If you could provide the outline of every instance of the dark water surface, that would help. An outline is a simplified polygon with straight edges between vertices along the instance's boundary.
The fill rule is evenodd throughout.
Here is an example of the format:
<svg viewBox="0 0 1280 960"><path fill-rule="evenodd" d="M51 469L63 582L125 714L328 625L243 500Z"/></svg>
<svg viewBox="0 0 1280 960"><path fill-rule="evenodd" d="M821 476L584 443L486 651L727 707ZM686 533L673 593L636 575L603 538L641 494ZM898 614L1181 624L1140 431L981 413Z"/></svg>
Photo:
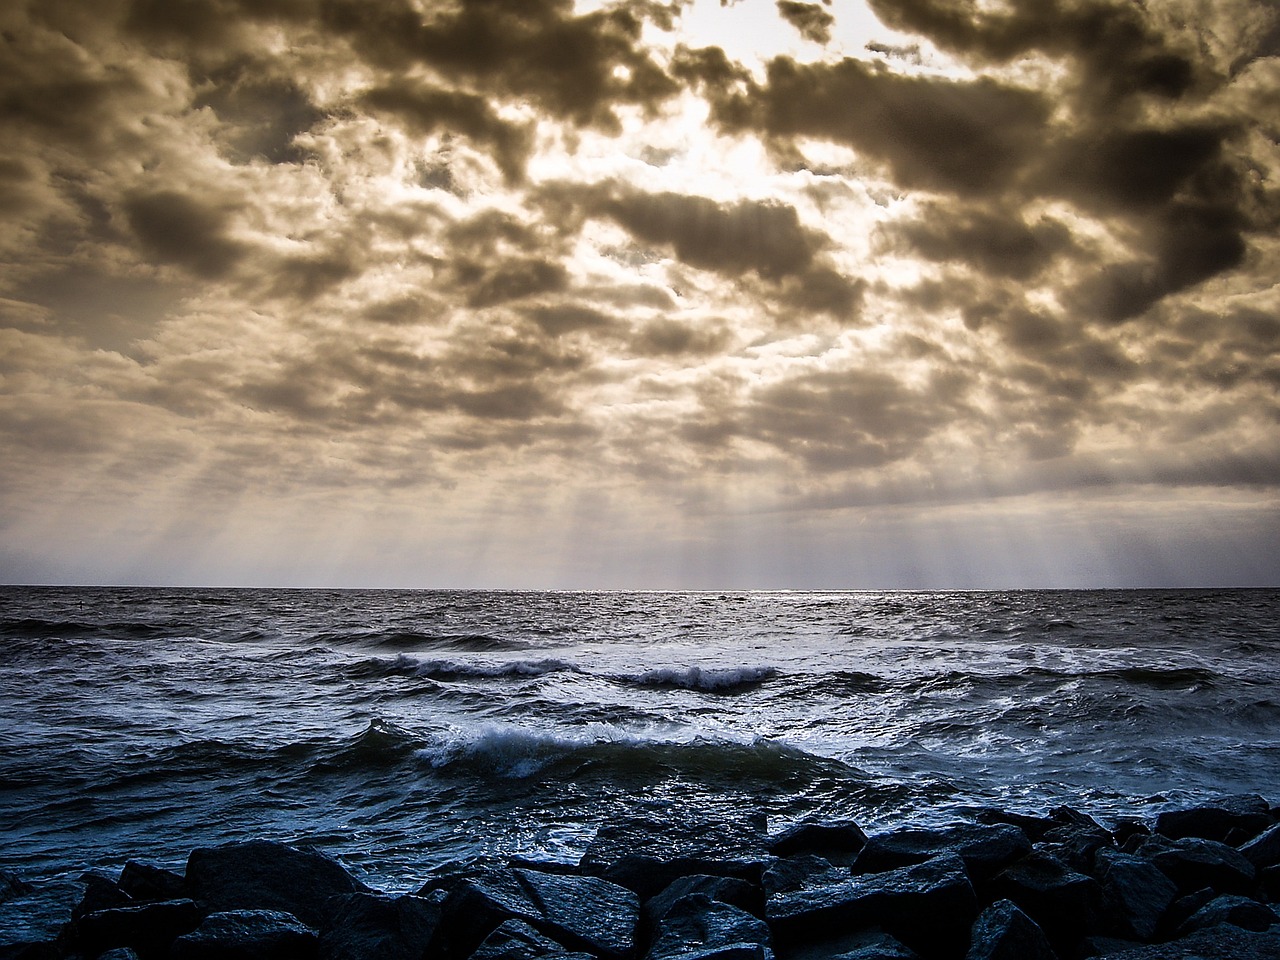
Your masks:
<svg viewBox="0 0 1280 960"><path fill-rule="evenodd" d="M697 818L764 810L773 828L810 815L854 815L868 827L957 819L977 805L998 804L1033 813L1064 801L1102 816L1137 815L1225 793L1258 792L1280 802L1280 590L917 593L546 593L5 587L0 592L0 864L29 878L68 876L89 867L114 869L131 856L180 867L191 847L257 836L321 845L373 886L412 889L434 869L513 854L576 860L598 824L619 814L652 811Z"/></svg>

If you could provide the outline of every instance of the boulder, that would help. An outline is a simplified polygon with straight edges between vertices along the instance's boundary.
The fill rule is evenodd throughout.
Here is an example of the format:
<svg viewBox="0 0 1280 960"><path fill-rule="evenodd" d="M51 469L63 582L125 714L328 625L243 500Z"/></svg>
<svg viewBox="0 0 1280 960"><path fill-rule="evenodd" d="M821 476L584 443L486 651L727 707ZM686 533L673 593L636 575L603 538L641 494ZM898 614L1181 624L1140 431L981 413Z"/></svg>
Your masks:
<svg viewBox="0 0 1280 960"><path fill-rule="evenodd" d="M439 904L423 897L356 893L345 896L338 901L335 912L320 933L317 953L320 960L362 960L375 956L381 960L421 960L440 922L441 908Z"/></svg>
<svg viewBox="0 0 1280 960"><path fill-rule="evenodd" d="M1280 824L1275 824L1262 832L1249 841L1238 848L1239 852L1258 870L1280 865Z"/></svg>
<svg viewBox="0 0 1280 960"><path fill-rule="evenodd" d="M1139 856L1109 849L1102 849L1096 854L1094 874L1100 882L1105 900L1110 910L1117 931L1123 936L1143 942L1150 942L1155 938L1162 919L1177 897L1177 886L1151 862Z"/></svg>
<svg viewBox="0 0 1280 960"><path fill-rule="evenodd" d="M21 896L33 892L33 887L18 876L8 871L0 870L0 903L17 896Z"/></svg>
<svg viewBox="0 0 1280 960"><path fill-rule="evenodd" d="M1198 931L1186 937L1162 944L1135 948L1101 955L1109 960L1280 960L1280 938L1270 932L1253 932L1228 924L1218 926Z"/></svg>
<svg viewBox="0 0 1280 960"><path fill-rule="evenodd" d="M1242 893L1250 891L1255 878L1255 867L1236 850L1222 843L1196 838L1169 840L1160 835L1154 835L1139 847L1137 853L1153 863L1172 880L1181 892L1188 893L1207 887L1219 893Z"/></svg>
<svg viewBox="0 0 1280 960"><path fill-rule="evenodd" d="M133 860L128 860L123 868L116 885L136 901L157 901L183 899L186 895L185 881L182 875L162 867Z"/></svg>
<svg viewBox="0 0 1280 960"><path fill-rule="evenodd" d="M984 824L1009 824L1019 827L1032 842L1039 841L1048 830L1061 822L1047 817L1022 814L991 807L984 807L976 810L973 815L976 822Z"/></svg>
<svg viewBox="0 0 1280 960"><path fill-rule="evenodd" d="M773 860L767 849L768 840L761 821L695 822L677 823L639 818L627 818L602 826L589 845L580 863L582 871L631 889L643 899L648 899L682 876L697 874L727 876L758 883L765 867Z"/></svg>
<svg viewBox="0 0 1280 960"><path fill-rule="evenodd" d="M543 958L554 958L558 960L596 960L591 954L569 951L562 945L543 935L523 921L513 919L504 922L485 939L471 956L471 960L539 960Z"/></svg>
<svg viewBox="0 0 1280 960"><path fill-rule="evenodd" d="M130 948L126 947L115 948L100 955L96 960L140 960L138 954Z"/></svg>
<svg viewBox="0 0 1280 960"><path fill-rule="evenodd" d="M788 951L787 960L919 960L919 955L896 938L876 926L830 940L807 945Z"/></svg>
<svg viewBox="0 0 1280 960"><path fill-rule="evenodd" d="M1155 832L1174 840L1193 838L1226 842L1234 836L1252 838L1272 825L1269 806L1265 799L1256 795L1240 795L1220 799L1200 806L1163 812L1156 819Z"/></svg>
<svg viewBox="0 0 1280 960"><path fill-rule="evenodd" d="M962 861L956 854L945 854L919 864L875 874L849 875L837 881L828 874L817 874L819 881L771 896L766 902L766 917L778 942L787 946L829 940L877 925L918 952L928 953L962 941L978 912L976 897Z"/></svg>
<svg viewBox="0 0 1280 960"><path fill-rule="evenodd" d="M870 837L851 868L857 873L879 872L921 862L945 853L955 854L964 861L967 872L975 880L986 879L1031 852L1031 842L1019 827L1008 824L958 824L943 829L902 829Z"/></svg>
<svg viewBox="0 0 1280 960"><path fill-rule="evenodd" d="M73 908L71 916L73 921L91 912L134 905L133 899L112 880L97 873L88 872L80 875L79 880L83 887L83 893L79 903Z"/></svg>
<svg viewBox="0 0 1280 960"><path fill-rule="evenodd" d="M973 924L966 960L1058 960L1042 929L1010 900L1000 900L985 909Z"/></svg>
<svg viewBox="0 0 1280 960"><path fill-rule="evenodd" d="M313 930L289 913L272 910L234 910L211 913L195 930L178 938L168 956L168 960L309 960L316 955L316 936Z"/></svg>
<svg viewBox="0 0 1280 960"><path fill-rule="evenodd" d="M995 898L1011 900L1039 925L1060 955L1071 953L1068 947L1085 936L1110 933L1101 886L1095 879L1072 869L1056 857L1042 851L1035 852L998 874L989 886Z"/></svg>
<svg viewBox="0 0 1280 960"><path fill-rule="evenodd" d="M841 883L849 878L850 872L847 867L838 867L820 857L808 854L776 861L765 870L761 879L761 884L766 900L780 894L810 886L818 886Z"/></svg>
<svg viewBox="0 0 1280 960"><path fill-rule="evenodd" d="M442 920L442 949L450 956L467 956L496 928L509 919L521 919L542 933L573 949L589 952L608 960L627 957L634 952L640 902L632 891L595 877L540 873L532 870L492 870L464 884L446 900Z"/></svg>
<svg viewBox="0 0 1280 960"><path fill-rule="evenodd" d="M1256 932L1264 931L1280 921L1280 917L1268 907L1252 899L1237 895L1223 895L1215 898L1196 911L1179 926L1178 935L1183 936L1199 930L1225 923Z"/></svg>
<svg viewBox="0 0 1280 960"><path fill-rule="evenodd" d="M643 904L643 916L647 927L651 930L663 919L674 904L685 897L696 894L708 896L713 901L726 903L759 917L763 917L764 903L761 888L739 879L704 875L695 875L678 879L657 895Z"/></svg>
<svg viewBox="0 0 1280 960"><path fill-rule="evenodd" d="M767 924L746 911L727 903L715 900L705 894L690 894L673 903L659 924L647 954L648 960L710 960L717 957L723 960L772 960L771 933Z"/></svg>
<svg viewBox="0 0 1280 960"><path fill-rule="evenodd" d="M769 840L767 851L778 857L789 857L804 854L811 854L819 856L834 864L851 864L867 842L867 836L858 824L851 820L832 822L802 822L793 825Z"/></svg>
<svg viewBox="0 0 1280 960"><path fill-rule="evenodd" d="M75 921L70 932L70 938L76 949L92 957L110 949L122 947L133 948L143 960L163 957L177 938L195 929L204 917L203 911L192 900L183 900L152 902L88 912Z"/></svg>
<svg viewBox="0 0 1280 960"><path fill-rule="evenodd" d="M193 850L188 859L185 881L188 895L216 912L243 910L284 911L312 927L320 927L330 915L329 902L332 898L369 890L349 875L344 867L332 858L318 851L298 849L275 841L253 840Z"/></svg>

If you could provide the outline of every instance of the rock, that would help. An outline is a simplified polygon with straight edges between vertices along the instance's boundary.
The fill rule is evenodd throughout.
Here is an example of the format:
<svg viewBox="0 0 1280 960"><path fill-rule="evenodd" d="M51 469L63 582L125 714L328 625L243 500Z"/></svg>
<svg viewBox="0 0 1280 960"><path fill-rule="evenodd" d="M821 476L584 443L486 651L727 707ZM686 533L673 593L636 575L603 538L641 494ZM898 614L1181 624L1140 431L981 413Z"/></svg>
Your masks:
<svg viewBox="0 0 1280 960"><path fill-rule="evenodd" d="M999 900L984 910L973 924L966 960L1058 960L1042 929L1010 900Z"/></svg>
<svg viewBox="0 0 1280 960"><path fill-rule="evenodd" d="M876 926L834 939L806 945L788 952L786 960L919 960L919 955L894 937Z"/></svg>
<svg viewBox="0 0 1280 960"><path fill-rule="evenodd" d="M205 915L194 901L184 899L130 905L85 913L75 921L70 932L70 939L78 950L92 957L113 948L131 947L143 959L163 957L177 938L195 929Z"/></svg>
<svg viewBox="0 0 1280 960"><path fill-rule="evenodd" d="M643 915L646 924L651 930L663 919L674 904L685 897L695 894L704 895L714 901L726 903L759 917L763 917L764 903L763 895L760 888L739 879L704 875L681 877L643 905Z"/></svg>
<svg viewBox="0 0 1280 960"><path fill-rule="evenodd" d="M766 900L780 894L805 887L840 883L850 878L849 868L835 866L824 859L813 855L803 855L776 861L764 871L761 881Z"/></svg>
<svg viewBox="0 0 1280 960"><path fill-rule="evenodd" d="M1118 847L1122 847L1136 837L1138 843L1150 835L1151 831L1147 825L1139 820L1128 818L1122 818L1112 826L1111 833L1114 842Z"/></svg>
<svg viewBox="0 0 1280 960"><path fill-rule="evenodd" d="M1273 903L1280 902L1280 865L1263 868L1258 875L1258 887L1260 896L1268 902Z"/></svg>
<svg viewBox="0 0 1280 960"><path fill-rule="evenodd" d="M568 952L564 946L544 936L523 921L513 919L504 922L488 936L471 956L471 960L538 960L545 957L553 957L557 960L595 960L590 954Z"/></svg>
<svg viewBox="0 0 1280 960"><path fill-rule="evenodd" d="M1205 888L1179 898L1170 906L1160 926L1160 930L1157 939L1164 940L1170 939L1178 928L1191 916L1214 899L1216 895L1211 889Z"/></svg>
<svg viewBox="0 0 1280 960"><path fill-rule="evenodd" d="M1280 938L1269 932L1258 933L1244 930L1228 923L1196 932L1183 938L1159 945L1147 946L1105 954L1101 957L1116 960L1280 960Z"/></svg>
<svg viewBox="0 0 1280 960"><path fill-rule="evenodd" d="M97 911L134 905L134 901L129 895L118 887L115 881L96 873L83 873L79 879L83 885L84 891L80 901L72 910L72 920L76 920L82 916Z"/></svg>
<svg viewBox="0 0 1280 960"><path fill-rule="evenodd" d="M727 903L715 900L705 894L690 894L673 903L659 924L655 936L646 956L650 960L708 960L713 957L725 960L772 960L771 933L767 924L744 910Z"/></svg>
<svg viewBox="0 0 1280 960"><path fill-rule="evenodd" d="M1102 936L1085 937L1079 944L1077 955L1082 960L1107 956L1142 947L1143 944L1126 939Z"/></svg>
<svg viewBox="0 0 1280 960"><path fill-rule="evenodd" d="M1178 893L1176 885L1150 861L1139 856L1102 848L1095 859L1095 875L1101 884L1104 897L1111 910L1118 931L1124 935L1143 942L1151 942L1155 937L1162 919L1176 898Z"/></svg>
<svg viewBox="0 0 1280 960"><path fill-rule="evenodd" d="M1258 870L1280 865L1280 824L1275 824L1262 832L1249 841L1238 848L1239 852Z"/></svg>
<svg viewBox="0 0 1280 960"><path fill-rule="evenodd" d="M440 922L441 908L439 904L421 897L356 893L341 898L333 915L320 933L317 953L320 960L361 960L375 956L381 960L421 960Z"/></svg>
<svg viewBox="0 0 1280 960"><path fill-rule="evenodd" d="M1055 856L1077 872L1089 873L1099 850L1114 849L1114 841L1109 831L1092 824L1067 824L1048 830L1039 848Z"/></svg>
<svg viewBox="0 0 1280 960"><path fill-rule="evenodd" d="M946 828L933 830L919 829L902 829L870 837L855 861L852 869L858 873L879 872L921 862L944 853L954 853L964 861L967 872L976 880L988 878L1031 852L1031 842L1019 827L1012 825L959 824Z"/></svg>
<svg viewBox="0 0 1280 960"><path fill-rule="evenodd" d="M1222 895L1212 900L1191 915L1178 929L1178 936L1185 936L1195 931L1226 923L1248 930L1258 932L1265 930L1280 921L1280 917L1268 907L1249 898L1237 895Z"/></svg>
<svg viewBox="0 0 1280 960"><path fill-rule="evenodd" d="M786 946L829 940L877 925L917 951L928 953L943 945L962 942L977 912L977 900L961 859L953 854L946 854L922 863L877 874L851 875L834 881L830 874L817 874L821 882L771 896L766 902L766 916L777 940Z"/></svg>
<svg viewBox="0 0 1280 960"><path fill-rule="evenodd" d="M1196 838L1169 840L1160 835L1154 835L1138 848L1138 855L1150 860L1172 880L1181 892L1187 893L1208 887L1219 893L1244 893L1252 887L1256 872L1252 864L1236 850L1222 843Z"/></svg>
<svg viewBox="0 0 1280 960"><path fill-rule="evenodd" d="M727 876L758 883L765 868L772 859L766 848L767 839L761 822L679 823L632 818L603 825L588 847L581 861L582 871L626 887L645 899L653 896L681 876L697 874Z"/></svg>
<svg viewBox="0 0 1280 960"><path fill-rule="evenodd" d="M138 954L130 948L124 947L110 950L100 955L96 960L140 960Z"/></svg>
<svg viewBox="0 0 1280 960"><path fill-rule="evenodd" d="M216 912L243 910L281 911L290 913L309 926L320 927L331 914L326 904L331 898L359 892L368 892L367 888L350 876L342 865L330 857L317 851L297 849L275 841L253 840L193 850L188 859L186 877L187 894Z"/></svg>
<svg viewBox="0 0 1280 960"><path fill-rule="evenodd" d="M1016 813L995 808L980 808L974 812L974 819L980 824L1009 824L1019 827L1030 840L1039 841L1048 830L1060 823L1060 821L1044 817Z"/></svg>
<svg viewBox="0 0 1280 960"><path fill-rule="evenodd" d="M167 869L133 860L128 860L122 870L116 885L136 901L157 901L183 899L186 895L185 881L182 875Z"/></svg>
<svg viewBox="0 0 1280 960"><path fill-rule="evenodd" d="M467 956L499 925L509 919L519 919L574 950L583 950L604 958L625 958L633 952L639 917L639 900L632 891L595 877L548 874L530 870L493 870L463 885L446 901L442 921L444 932L443 949L451 956Z"/></svg>
<svg viewBox="0 0 1280 960"><path fill-rule="evenodd" d="M1041 851L1035 852L998 874L990 884L992 896L1012 901L1040 926L1058 953L1064 955L1070 952L1067 947L1085 936L1109 933L1101 885L1092 877L1073 870L1056 857Z"/></svg>
<svg viewBox="0 0 1280 960"><path fill-rule="evenodd" d="M233 910L210 914L195 930L176 939L167 960L307 960L315 957L317 941L314 931L290 913L273 910Z"/></svg>
<svg viewBox="0 0 1280 960"><path fill-rule="evenodd" d="M1268 802L1258 795L1241 795L1223 798L1208 804L1181 810L1167 811L1158 815L1155 826L1155 832L1174 840L1197 838L1225 843L1233 832L1252 838L1272 825Z"/></svg>
<svg viewBox="0 0 1280 960"><path fill-rule="evenodd" d="M33 892L33 887L11 872L0 870L0 903L17 896L21 896Z"/></svg>
<svg viewBox="0 0 1280 960"><path fill-rule="evenodd" d="M851 820L835 822L805 822L794 824L769 841L768 851L778 857L788 857L803 854L815 854L834 864L850 865L866 844L868 837L858 824Z"/></svg>
<svg viewBox="0 0 1280 960"><path fill-rule="evenodd" d="M16 893L0 903L0 960L42 960L46 956L61 958L66 952L54 944L59 940L68 941L72 926L67 923L71 913L84 894L83 884L67 877L28 885L27 892Z"/></svg>

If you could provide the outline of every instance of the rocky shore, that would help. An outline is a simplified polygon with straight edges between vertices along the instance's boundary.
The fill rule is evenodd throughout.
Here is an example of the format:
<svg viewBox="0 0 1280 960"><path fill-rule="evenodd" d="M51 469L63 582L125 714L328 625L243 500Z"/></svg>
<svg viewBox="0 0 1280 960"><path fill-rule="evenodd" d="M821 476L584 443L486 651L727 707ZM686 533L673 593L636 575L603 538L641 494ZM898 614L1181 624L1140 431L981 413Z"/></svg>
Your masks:
<svg viewBox="0 0 1280 960"><path fill-rule="evenodd" d="M603 825L577 865L514 860L507 867L436 876L411 895L387 895L365 887L334 859L315 851L259 840L193 850L182 874L131 860L117 878L86 873L80 902L54 933L0 945L0 960L529 960L1077 960L1083 958L1242 960L1280 956L1280 812L1259 796L1238 796L1160 815L1152 821L1126 820L1106 825L1065 806L1036 817L987 808L966 822L939 829L902 828L868 836L854 821L813 821L770 834L761 818L711 824L634 819ZM0 903L36 895L23 878L0 874Z"/></svg>

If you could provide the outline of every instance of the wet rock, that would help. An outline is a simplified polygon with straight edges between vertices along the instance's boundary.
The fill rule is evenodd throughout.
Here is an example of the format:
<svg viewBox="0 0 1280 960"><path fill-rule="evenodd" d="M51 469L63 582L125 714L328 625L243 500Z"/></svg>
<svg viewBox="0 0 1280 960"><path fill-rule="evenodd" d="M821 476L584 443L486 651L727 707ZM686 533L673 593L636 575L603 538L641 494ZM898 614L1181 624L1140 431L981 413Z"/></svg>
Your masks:
<svg viewBox="0 0 1280 960"><path fill-rule="evenodd" d="M1095 875L1100 882L1105 900L1109 906L1118 932L1125 936L1148 943L1155 938L1162 919L1176 898L1178 891L1176 885L1151 862L1139 856L1108 849L1099 850L1095 863Z"/></svg>
<svg viewBox="0 0 1280 960"><path fill-rule="evenodd" d="M771 933L767 924L746 911L727 903L715 900L705 894L691 894L675 902L658 925L655 936L646 956L650 960L707 960L714 957L724 960L772 960Z"/></svg>
<svg viewBox="0 0 1280 960"><path fill-rule="evenodd" d="M134 905L133 899L112 880L99 874L89 872L82 874L79 879L83 887L83 894L78 904L73 908L72 919L76 920L85 915L97 911Z"/></svg>
<svg viewBox="0 0 1280 960"><path fill-rule="evenodd" d="M446 900L442 922L444 933L443 947L450 956L468 956L491 932L508 919L519 919L574 950L583 950L605 958L623 958L633 953L639 916L639 900L632 891L595 877L548 874L530 870L494 870L466 883Z"/></svg>
<svg viewBox="0 0 1280 960"><path fill-rule="evenodd" d="M835 822L805 822L794 824L769 841L768 851L778 857L788 857L806 854L818 855L833 864L850 865L867 843L867 835L857 823L851 820Z"/></svg>
<svg viewBox="0 0 1280 960"><path fill-rule="evenodd" d="M1270 903L1280 902L1280 865L1265 868L1258 873L1258 891L1261 898Z"/></svg>
<svg viewBox="0 0 1280 960"><path fill-rule="evenodd" d="M851 875L834 882L830 874L816 874L823 881L771 896L766 902L766 916L777 940L788 945L828 940L877 925L917 951L928 952L962 942L977 912L977 900L961 859L953 854L946 854L922 863L877 874Z"/></svg>
<svg viewBox="0 0 1280 960"><path fill-rule="evenodd" d="M761 883L766 899L807 886L818 886L841 883L849 878L850 872L847 867L838 867L822 858L810 854L776 861L763 872Z"/></svg>
<svg viewBox="0 0 1280 960"><path fill-rule="evenodd" d="M668 821L629 818L602 826L581 860L582 871L628 888L644 899L650 898L681 876L697 874L728 876L758 883L765 868L773 859L768 852L763 820L727 822L674 824Z"/></svg>
<svg viewBox="0 0 1280 960"><path fill-rule="evenodd" d="M143 959L163 957L177 938L195 929L201 922L205 913L194 902L185 899L131 905L86 913L75 921L69 937L75 949L92 957L113 948L131 947Z"/></svg>
<svg viewBox="0 0 1280 960"><path fill-rule="evenodd" d="M998 874L990 885L992 896L1011 900L1040 926L1059 954L1066 955L1071 944L1085 936L1109 933L1101 885L1094 878L1071 869L1059 859L1042 851L1035 852Z"/></svg>
<svg viewBox="0 0 1280 960"><path fill-rule="evenodd" d="M1035 842L1039 841L1047 831L1060 823L1060 821L1044 817L1017 813L994 808L980 808L974 812L974 819L980 824L1009 824L1019 827L1028 838Z"/></svg>
<svg viewBox="0 0 1280 960"><path fill-rule="evenodd" d="M1195 912L1178 927L1178 936L1184 936L1195 931L1226 923L1248 930L1258 932L1266 930L1280 921L1280 917L1268 907L1249 898L1237 895L1223 895L1213 899Z"/></svg>
<svg viewBox="0 0 1280 960"><path fill-rule="evenodd" d="M1114 842L1110 832L1093 825L1070 824L1054 828L1046 833L1040 847L1043 851L1052 854L1077 872L1088 873L1091 869L1096 856L1101 850L1114 849Z"/></svg>
<svg viewBox="0 0 1280 960"><path fill-rule="evenodd" d="M1164 940L1170 939L1178 928L1191 916L1217 896L1214 891L1207 888L1206 888L1178 898L1169 908L1160 926L1160 930L1157 939Z"/></svg>
<svg viewBox="0 0 1280 960"><path fill-rule="evenodd" d="M184 877L173 871L153 865L129 859L124 866L116 885L136 901L159 901L183 899L186 893Z"/></svg>
<svg viewBox="0 0 1280 960"><path fill-rule="evenodd" d="M902 829L870 837L853 865L853 870L858 873L878 872L922 862L944 853L954 853L964 861L967 872L975 879L986 879L1031 852L1031 842L1019 827L1012 825L960 824L941 829Z"/></svg>
<svg viewBox="0 0 1280 960"><path fill-rule="evenodd" d="M1010 900L1000 900L985 909L973 924L966 960L1058 960L1043 930Z"/></svg>
<svg viewBox="0 0 1280 960"><path fill-rule="evenodd" d="M1259 870L1274 866L1280 865L1280 824L1275 824L1262 832L1249 841L1238 848L1239 852Z"/></svg>
<svg viewBox="0 0 1280 960"><path fill-rule="evenodd" d="M255 840L193 850L189 857L185 879L188 895L217 912L244 910L282 911L291 914L309 926L320 927L331 914L326 902L332 898L368 890L331 857L317 851L297 849L276 841Z"/></svg>
<svg viewBox="0 0 1280 960"><path fill-rule="evenodd" d="M16 896L21 896L33 892L33 888L17 875L7 871L0 870L0 903Z"/></svg>
<svg viewBox="0 0 1280 960"><path fill-rule="evenodd" d="M1211 803L1186 809L1167 811L1157 817L1154 831L1173 840L1196 838L1226 843L1233 833L1247 838L1254 836L1273 825L1267 800L1255 795L1239 795L1220 799Z"/></svg>
<svg viewBox="0 0 1280 960"><path fill-rule="evenodd" d="M436 902L417 896L396 896L356 893L341 898L332 917L321 931L318 946L318 960L362 960L373 957L383 960L421 960L440 922L441 906Z"/></svg>
<svg viewBox="0 0 1280 960"><path fill-rule="evenodd" d="M1101 936L1085 937L1079 944L1076 955L1083 960L1115 954L1121 954L1126 951L1142 947L1141 943L1121 938Z"/></svg>
<svg viewBox="0 0 1280 960"><path fill-rule="evenodd" d="M1271 932L1252 932L1227 924L1195 932L1185 937L1167 943L1130 949L1101 955L1116 960L1280 960L1280 938Z"/></svg>
<svg viewBox="0 0 1280 960"><path fill-rule="evenodd" d="M317 940L314 931L290 913L272 910L235 910L211 913L195 930L178 938L168 956L170 960L308 960L316 955Z"/></svg>
<svg viewBox="0 0 1280 960"><path fill-rule="evenodd" d="M523 921L513 919L504 922L488 936L471 956L471 960L539 960L543 958L555 958L561 960L594 960L591 954L569 951L561 944L543 935Z"/></svg>
<svg viewBox="0 0 1280 960"><path fill-rule="evenodd" d="M678 879L643 905L643 917L648 928L653 929L667 914L673 905L685 897L696 894L708 896L713 901L726 903L759 917L763 916L764 902L762 889L739 879L704 875L696 875Z"/></svg>
<svg viewBox="0 0 1280 960"><path fill-rule="evenodd" d="M112 949L100 955L96 960L140 960L138 954L129 947Z"/></svg>
<svg viewBox="0 0 1280 960"><path fill-rule="evenodd" d="M1135 842L1139 843L1150 835L1151 831L1147 825L1139 820L1128 818L1123 818L1115 822L1111 829L1111 835L1117 847L1122 847L1133 839L1138 838Z"/></svg>
<svg viewBox="0 0 1280 960"><path fill-rule="evenodd" d="M1169 840L1160 835L1154 835L1138 848L1138 855L1150 860L1175 883L1181 892L1187 893L1208 887L1219 893L1245 893L1252 887L1256 872L1252 864L1236 850L1222 843L1196 838Z"/></svg>

